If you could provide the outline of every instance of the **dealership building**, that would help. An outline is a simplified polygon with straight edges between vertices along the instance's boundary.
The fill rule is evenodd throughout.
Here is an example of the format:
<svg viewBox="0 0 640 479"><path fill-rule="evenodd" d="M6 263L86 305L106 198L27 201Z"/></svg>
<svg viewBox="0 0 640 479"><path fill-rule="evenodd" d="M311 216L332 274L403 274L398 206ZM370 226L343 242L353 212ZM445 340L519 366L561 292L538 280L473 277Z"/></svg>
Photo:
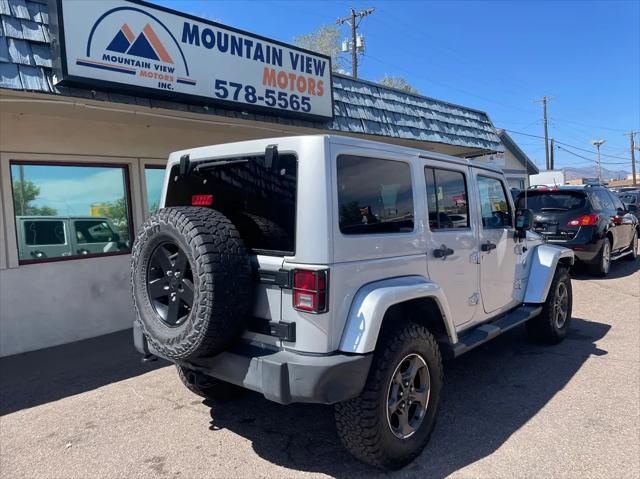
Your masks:
<svg viewBox="0 0 640 479"><path fill-rule="evenodd" d="M126 0L107 0L98 2L15 0L0 0L0 355L6 356L131 328L133 318L129 279L130 245L135 230L158 205L164 165L169 152L190 147L260 138L307 134L342 134L471 158L503 154L505 147L487 113L332 73L329 58L290 45L143 2Z"/></svg>

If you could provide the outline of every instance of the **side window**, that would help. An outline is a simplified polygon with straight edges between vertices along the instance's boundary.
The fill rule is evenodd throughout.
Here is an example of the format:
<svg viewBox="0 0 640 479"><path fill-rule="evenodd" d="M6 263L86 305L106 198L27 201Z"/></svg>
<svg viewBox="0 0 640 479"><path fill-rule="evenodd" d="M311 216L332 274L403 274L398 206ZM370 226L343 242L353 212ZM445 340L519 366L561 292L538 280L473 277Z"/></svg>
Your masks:
<svg viewBox="0 0 640 479"><path fill-rule="evenodd" d="M109 225L107 221L101 220L79 220L74 223L75 225L76 239L78 243L102 243L118 241L119 237Z"/></svg>
<svg viewBox="0 0 640 479"><path fill-rule="evenodd" d="M598 189L597 191L596 189L596 195L600 200L600 202L603 208L601 209L607 209L611 210L615 209L613 202L607 191L606 191L602 189Z"/></svg>
<svg viewBox="0 0 640 479"><path fill-rule="evenodd" d="M484 229L497 229L513 226L512 219L506 192L502 182L498 179L482 176L478 176L478 182L482 222Z"/></svg>
<svg viewBox="0 0 640 479"><path fill-rule="evenodd" d="M64 225L63 221L53 220L26 220L24 223L24 238L25 244L30 246L51 245L62 245L66 244Z"/></svg>
<svg viewBox="0 0 640 479"><path fill-rule="evenodd" d="M363 234L411 232L414 228L414 209L410 165L404 162L351 156L339 156L337 160L337 178L340 231L345 234Z"/></svg>
<svg viewBox="0 0 640 479"><path fill-rule="evenodd" d="M462 172L426 167L425 172L429 221L429 225L432 230L440 229L463 228L469 227L469 220L467 194L465 178Z"/></svg>
<svg viewBox="0 0 640 479"><path fill-rule="evenodd" d="M17 239L22 243L18 245L20 262L57 258L77 257L83 254L99 254L129 251L131 225L130 202L128 191L128 169L119 165L104 165L16 162L11 161L10 166L12 192L16 226L20 233ZM63 248L59 246L74 243L103 243L92 248ZM38 255L34 255L33 246L39 246ZM109 248L104 249L104 243L113 243Z"/></svg>
<svg viewBox="0 0 640 479"><path fill-rule="evenodd" d="M624 210L625 208L621 200L616 196L609 192L607 192L613 203L613 208L616 209L620 209Z"/></svg>

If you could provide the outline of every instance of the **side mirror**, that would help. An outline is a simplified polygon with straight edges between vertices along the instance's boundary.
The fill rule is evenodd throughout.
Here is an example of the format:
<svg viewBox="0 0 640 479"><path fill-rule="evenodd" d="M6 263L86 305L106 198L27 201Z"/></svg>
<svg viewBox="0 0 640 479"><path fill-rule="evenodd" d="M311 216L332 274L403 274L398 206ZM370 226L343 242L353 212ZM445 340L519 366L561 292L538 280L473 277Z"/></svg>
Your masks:
<svg viewBox="0 0 640 479"><path fill-rule="evenodd" d="M532 228L533 222L533 212L529 209L516 209L516 223L515 227L516 231L516 237L521 238L526 238L526 231Z"/></svg>

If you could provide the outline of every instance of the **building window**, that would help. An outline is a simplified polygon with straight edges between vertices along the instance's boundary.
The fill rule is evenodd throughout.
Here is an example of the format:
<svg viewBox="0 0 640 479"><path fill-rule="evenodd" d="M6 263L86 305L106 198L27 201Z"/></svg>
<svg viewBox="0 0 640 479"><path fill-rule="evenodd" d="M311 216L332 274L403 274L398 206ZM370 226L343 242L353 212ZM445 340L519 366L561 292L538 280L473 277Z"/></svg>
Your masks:
<svg viewBox="0 0 640 479"><path fill-rule="evenodd" d="M165 168L160 166L145 166L145 178L147 201L147 211L148 215L154 214L159 208L162 189L165 172Z"/></svg>
<svg viewBox="0 0 640 479"><path fill-rule="evenodd" d="M434 230L438 229L469 228L469 218L466 183L464 174L462 172L426 167L425 176L427 191L427 198L430 229Z"/></svg>
<svg viewBox="0 0 640 479"><path fill-rule="evenodd" d="M20 162L11 162L11 176L19 258L21 263L55 259L61 259L110 254L126 253L130 251L131 237L131 223L130 200L128 192L128 171L125 166Z"/></svg>
<svg viewBox="0 0 640 479"><path fill-rule="evenodd" d="M337 161L338 200L339 204L339 224L341 232L345 234L366 234L412 232L414 227L414 210L410 166L406 162L349 156L340 156Z"/></svg>

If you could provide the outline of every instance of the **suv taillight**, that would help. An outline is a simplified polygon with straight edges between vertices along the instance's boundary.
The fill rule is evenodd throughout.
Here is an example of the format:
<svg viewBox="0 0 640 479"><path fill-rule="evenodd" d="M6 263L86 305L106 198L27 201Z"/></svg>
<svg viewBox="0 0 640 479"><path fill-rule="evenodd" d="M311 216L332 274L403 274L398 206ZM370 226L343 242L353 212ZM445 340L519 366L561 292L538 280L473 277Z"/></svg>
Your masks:
<svg viewBox="0 0 640 479"><path fill-rule="evenodd" d="M305 312L318 313L323 313L327 311L328 305L327 301L328 281L328 270L317 271L307 270L294 270L293 275L293 305L294 309Z"/></svg>
<svg viewBox="0 0 640 479"><path fill-rule="evenodd" d="M599 219L599 215L595 214L591 214L587 215L583 215L568 222L566 226L591 226L597 224Z"/></svg>

